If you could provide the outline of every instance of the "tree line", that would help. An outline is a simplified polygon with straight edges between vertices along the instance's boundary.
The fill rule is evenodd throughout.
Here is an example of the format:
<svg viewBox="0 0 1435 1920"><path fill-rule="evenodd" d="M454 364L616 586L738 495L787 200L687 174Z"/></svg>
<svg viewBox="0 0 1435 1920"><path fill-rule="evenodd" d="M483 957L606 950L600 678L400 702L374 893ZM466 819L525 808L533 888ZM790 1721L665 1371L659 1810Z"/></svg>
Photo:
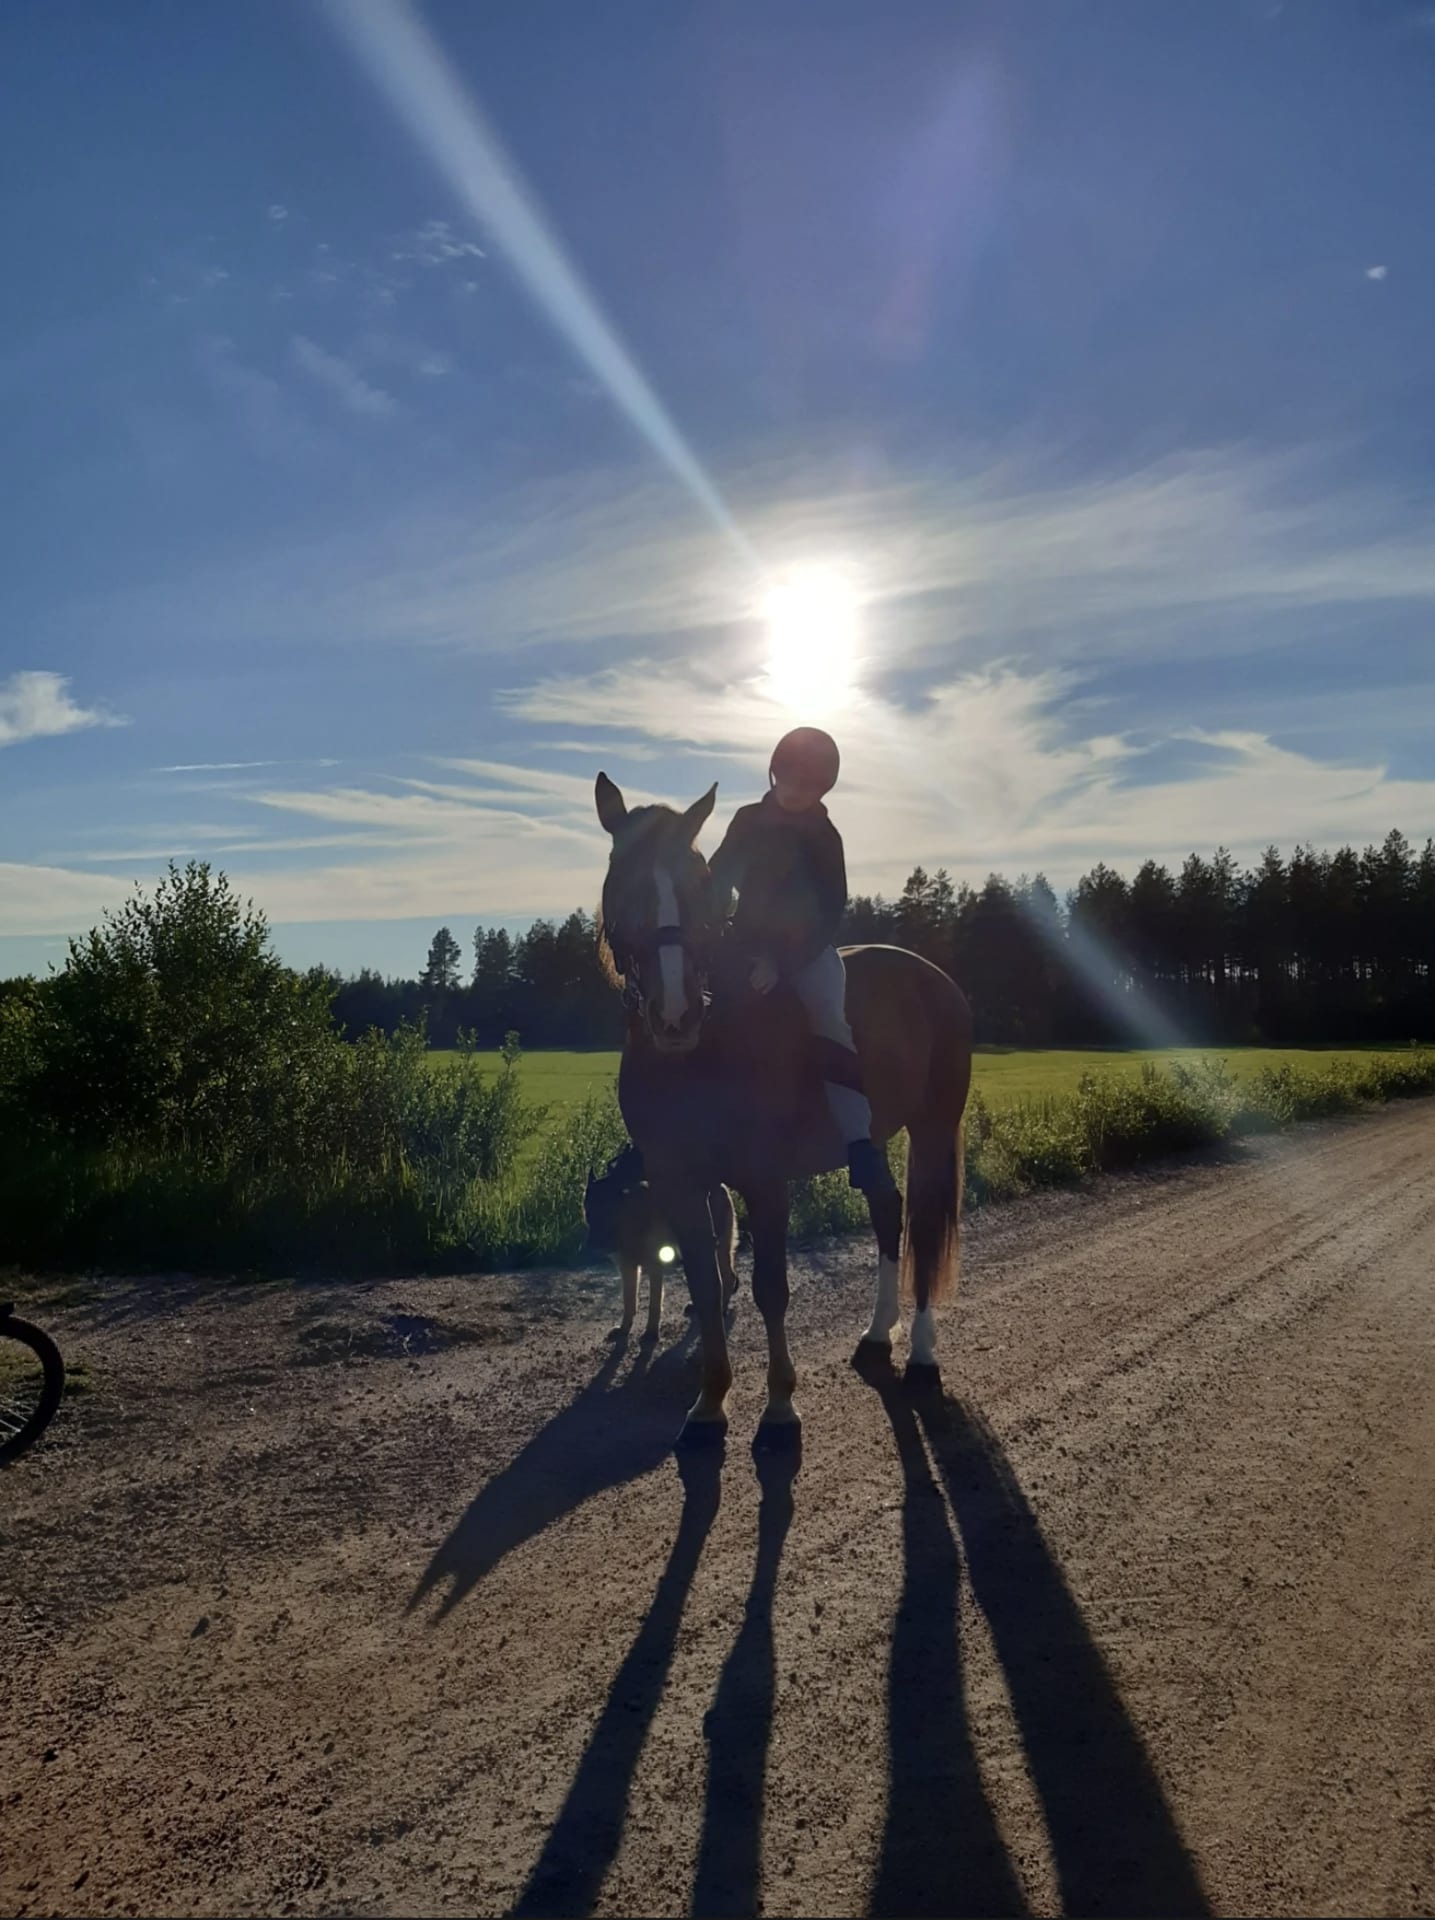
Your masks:
<svg viewBox="0 0 1435 1920"><path fill-rule="evenodd" d="M592 915L577 910L560 923L540 918L515 939L504 927L476 927L468 953L448 927L439 928L431 941L426 962L416 978L387 978L368 968L347 979L330 973L334 1017L352 1037L374 1028L393 1033L401 1024L426 1020L430 1043L441 1047L454 1045L460 1032L471 1033L482 1048L499 1048L508 1032L518 1032L525 1047L612 1048L622 1043L623 1019L618 998L598 967L598 927Z"/></svg>
<svg viewBox="0 0 1435 1920"><path fill-rule="evenodd" d="M1023 1046L1101 1044L1387 1042L1435 1038L1435 841L1416 851L1403 833L1392 830L1378 846L1322 852L1302 844L1287 857L1271 846L1253 868L1241 868L1227 850L1189 855L1177 872L1148 859L1129 879L1101 861L1060 900L1043 875L991 876L978 888L917 867L897 897L855 896L845 916L844 941L885 941L914 950L951 974L972 1001L978 1042ZM451 1045L461 1028L490 1048L515 1029L528 1047L613 1047L621 1038L621 1008L597 965L597 928L591 915L576 911L560 923L540 919L515 940L503 928L476 928L469 956L449 928L438 929L417 979L386 979L368 969L347 980L332 976L335 1015L352 1035L425 1017L433 1045Z"/></svg>

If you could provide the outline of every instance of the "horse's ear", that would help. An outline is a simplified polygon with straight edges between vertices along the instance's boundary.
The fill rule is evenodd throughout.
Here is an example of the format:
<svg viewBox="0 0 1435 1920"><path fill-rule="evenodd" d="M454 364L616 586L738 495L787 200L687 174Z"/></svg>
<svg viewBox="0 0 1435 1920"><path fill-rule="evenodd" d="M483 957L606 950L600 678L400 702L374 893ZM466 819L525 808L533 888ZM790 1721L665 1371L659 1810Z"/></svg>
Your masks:
<svg viewBox="0 0 1435 1920"><path fill-rule="evenodd" d="M620 789L608 777L606 773L599 771L595 785L595 799L598 816L602 825L610 835L615 835L627 819L627 807Z"/></svg>
<svg viewBox="0 0 1435 1920"><path fill-rule="evenodd" d="M694 841L711 814L714 807L718 788L716 781L701 798L688 808L682 817L685 835L690 841Z"/></svg>

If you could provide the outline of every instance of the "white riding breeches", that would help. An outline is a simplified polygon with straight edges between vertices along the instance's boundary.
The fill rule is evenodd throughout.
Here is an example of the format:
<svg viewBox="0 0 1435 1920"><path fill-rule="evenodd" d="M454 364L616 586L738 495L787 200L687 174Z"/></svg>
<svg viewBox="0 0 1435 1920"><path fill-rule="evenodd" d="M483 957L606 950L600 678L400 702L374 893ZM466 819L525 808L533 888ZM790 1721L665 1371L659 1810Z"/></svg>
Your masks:
<svg viewBox="0 0 1435 1920"><path fill-rule="evenodd" d="M854 1038L845 1013L845 967L836 947L827 947L790 980L808 1016L810 1031L855 1053ZM862 1093L850 1088L827 1082L826 1093L830 1110L846 1144L871 1137L870 1105Z"/></svg>

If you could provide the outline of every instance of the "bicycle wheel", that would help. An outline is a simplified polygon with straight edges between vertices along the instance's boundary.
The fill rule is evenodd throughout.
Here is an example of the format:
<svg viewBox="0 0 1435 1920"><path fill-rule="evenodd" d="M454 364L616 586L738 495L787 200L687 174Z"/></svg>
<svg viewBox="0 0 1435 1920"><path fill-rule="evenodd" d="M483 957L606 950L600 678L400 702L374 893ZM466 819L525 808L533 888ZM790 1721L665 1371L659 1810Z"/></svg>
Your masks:
<svg viewBox="0 0 1435 1920"><path fill-rule="evenodd" d="M64 1366L59 1350L47 1334L10 1314L0 1318L0 1465L14 1461L38 1439L58 1408L64 1388Z"/></svg>

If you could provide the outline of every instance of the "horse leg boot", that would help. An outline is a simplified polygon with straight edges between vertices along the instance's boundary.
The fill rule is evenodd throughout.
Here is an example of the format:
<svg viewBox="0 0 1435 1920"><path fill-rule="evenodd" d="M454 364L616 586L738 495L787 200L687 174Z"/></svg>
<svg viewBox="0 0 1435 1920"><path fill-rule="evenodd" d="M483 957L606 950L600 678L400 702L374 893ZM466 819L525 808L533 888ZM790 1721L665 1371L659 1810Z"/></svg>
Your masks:
<svg viewBox="0 0 1435 1920"><path fill-rule="evenodd" d="M893 1337L900 1322L899 1292L903 1207L901 1194L894 1189L868 1193L869 1212L878 1248L878 1272L876 1296L871 1320L859 1344L857 1359L885 1360L890 1357Z"/></svg>
<svg viewBox="0 0 1435 1920"><path fill-rule="evenodd" d="M748 1188L745 1192L753 1243L753 1293L767 1331L769 1349L768 1400L758 1428L758 1441L765 1446L794 1446L800 1444L801 1421L793 1401L797 1377L787 1341L786 1316L789 1299L787 1264L788 1196L786 1182L759 1189Z"/></svg>
<svg viewBox="0 0 1435 1920"><path fill-rule="evenodd" d="M712 1220L704 1188L684 1182L663 1185L657 1194L663 1213L672 1225L681 1253L700 1338L701 1384L699 1396L689 1411L679 1438L684 1446L720 1443L727 1430L726 1400L732 1381L723 1317L721 1287Z"/></svg>

